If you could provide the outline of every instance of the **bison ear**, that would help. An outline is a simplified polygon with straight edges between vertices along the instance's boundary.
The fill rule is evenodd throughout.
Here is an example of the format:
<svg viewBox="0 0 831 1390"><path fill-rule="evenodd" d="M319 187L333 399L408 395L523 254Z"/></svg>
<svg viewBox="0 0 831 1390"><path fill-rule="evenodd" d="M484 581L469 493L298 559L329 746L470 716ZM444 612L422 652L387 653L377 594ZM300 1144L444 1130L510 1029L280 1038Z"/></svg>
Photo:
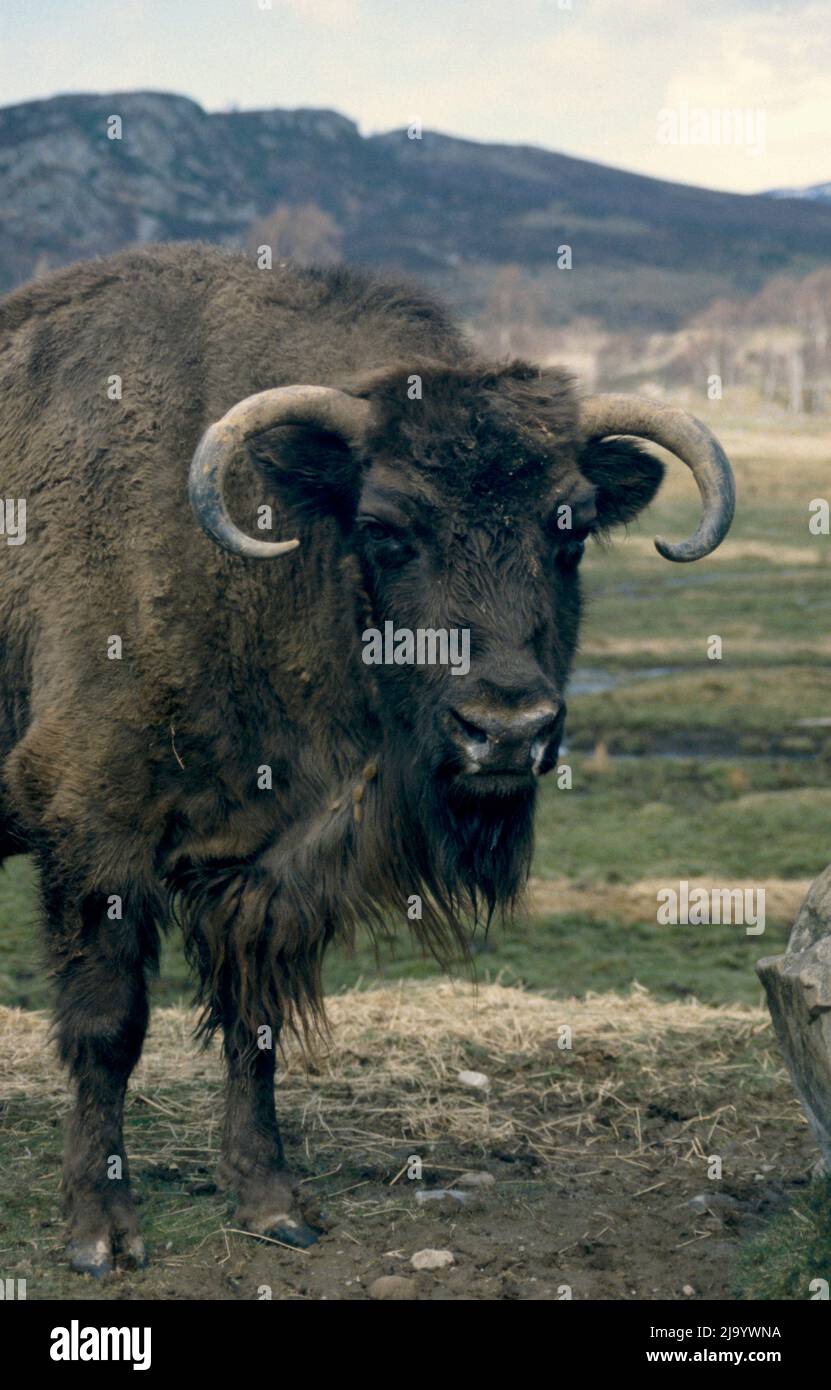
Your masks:
<svg viewBox="0 0 831 1390"><path fill-rule="evenodd" d="M332 514L344 525L350 525L356 509L359 492L360 465L353 450L339 435L313 427L287 427L257 437L248 444L250 460L264 478L266 485L276 493L284 505L309 515Z"/></svg>
<svg viewBox="0 0 831 1390"><path fill-rule="evenodd" d="M662 463L631 439L614 438L589 440L583 447L578 460L581 472L596 488L597 529L607 529L630 521L651 503L662 481L665 469Z"/></svg>

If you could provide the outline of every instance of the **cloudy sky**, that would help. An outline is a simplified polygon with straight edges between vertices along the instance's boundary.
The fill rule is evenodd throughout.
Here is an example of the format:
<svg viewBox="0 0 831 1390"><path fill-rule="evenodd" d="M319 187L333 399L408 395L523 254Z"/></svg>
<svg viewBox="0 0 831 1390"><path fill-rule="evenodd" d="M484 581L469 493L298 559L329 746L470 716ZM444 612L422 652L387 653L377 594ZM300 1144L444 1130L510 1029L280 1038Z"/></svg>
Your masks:
<svg viewBox="0 0 831 1390"><path fill-rule="evenodd" d="M401 126L418 116L426 127L474 139L535 144L665 178L744 192L831 180L831 0L0 0L0 102L9 104L68 91L159 89L188 94L208 109L313 106L334 108L355 119L366 134ZM724 111L739 112L728 140L714 141Z"/></svg>

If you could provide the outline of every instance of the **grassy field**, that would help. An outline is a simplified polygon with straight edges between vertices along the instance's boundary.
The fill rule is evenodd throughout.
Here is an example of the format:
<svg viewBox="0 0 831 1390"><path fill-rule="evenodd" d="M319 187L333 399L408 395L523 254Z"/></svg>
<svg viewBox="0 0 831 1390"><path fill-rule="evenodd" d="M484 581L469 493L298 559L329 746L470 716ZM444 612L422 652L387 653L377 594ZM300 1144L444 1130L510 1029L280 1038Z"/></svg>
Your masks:
<svg viewBox="0 0 831 1390"><path fill-rule="evenodd" d="M672 463L666 489L647 519L607 549L591 548L584 563L588 606L562 761L572 768L572 788L560 789L550 777L542 790L533 888L525 918L474 943L472 964L459 968L486 986L494 981L566 1000L645 987L656 1006L670 1007L694 998L710 1006L756 1008L762 1000L753 962L782 949L806 886L831 858L831 538L808 533L808 504L831 493L831 450L825 425L772 421L763 430L712 412L711 419L735 465L739 499L736 525L718 554L694 566L672 566L654 552L651 535L681 536L693 528L697 514L695 488L683 467ZM48 1004L48 986L38 952L36 887L33 866L21 858L0 873L0 1004L39 1010ZM741 926L658 926L656 890L685 880L724 887L765 887L768 914L764 936L747 935ZM400 979L430 979L439 973L402 931L397 950L377 960L370 942L360 942L353 955L334 950L327 966L328 991L370 990ZM175 934L167 943L155 1001L166 1006L188 1001L191 986ZM782 1248L799 1245L792 1233L828 1219L821 1201L779 1216ZM762 1272L769 1264L761 1247L746 1254L742 1288L749 1297L771 1296ZM776 1263L776 1290L796 1288L793 1258ZM721 638L721 660L707 656L713 635ZM779 1076L776 1104L784 1108L789 1089ZM798 1123L798 1111L788 1101L788 1126Z"/></svg>

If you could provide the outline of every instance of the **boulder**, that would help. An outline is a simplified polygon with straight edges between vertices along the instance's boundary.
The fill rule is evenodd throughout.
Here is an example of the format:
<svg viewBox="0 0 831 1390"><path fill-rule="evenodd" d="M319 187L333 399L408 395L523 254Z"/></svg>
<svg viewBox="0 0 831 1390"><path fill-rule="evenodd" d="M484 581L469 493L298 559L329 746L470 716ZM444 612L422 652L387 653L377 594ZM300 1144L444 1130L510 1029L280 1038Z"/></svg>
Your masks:
<svg viewBox="0 0 831 1390"><path fill-rule="evenodd" d="M762 958L756 968L765 990L776 1034L796 1089L819 1146L824 1170L831 1173L831 869L831 865L813 884L798 914L785 955Z"/></svg>

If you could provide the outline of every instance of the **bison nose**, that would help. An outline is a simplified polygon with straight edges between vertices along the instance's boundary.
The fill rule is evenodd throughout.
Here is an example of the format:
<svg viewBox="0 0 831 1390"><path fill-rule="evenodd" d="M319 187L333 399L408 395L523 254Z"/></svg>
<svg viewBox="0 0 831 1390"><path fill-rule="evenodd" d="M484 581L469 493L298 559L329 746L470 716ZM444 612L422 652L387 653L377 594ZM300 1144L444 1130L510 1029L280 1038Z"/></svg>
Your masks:
<svg viewBox="0 0 831 1390"><path fill-rule="evenodd" d="M465 757L467 772L513 773L542 772L549 770L555 757L565 714L565 702L547 700L524 710L493 709L473 705L450 709L449 729L454 742Z"/></svg>

